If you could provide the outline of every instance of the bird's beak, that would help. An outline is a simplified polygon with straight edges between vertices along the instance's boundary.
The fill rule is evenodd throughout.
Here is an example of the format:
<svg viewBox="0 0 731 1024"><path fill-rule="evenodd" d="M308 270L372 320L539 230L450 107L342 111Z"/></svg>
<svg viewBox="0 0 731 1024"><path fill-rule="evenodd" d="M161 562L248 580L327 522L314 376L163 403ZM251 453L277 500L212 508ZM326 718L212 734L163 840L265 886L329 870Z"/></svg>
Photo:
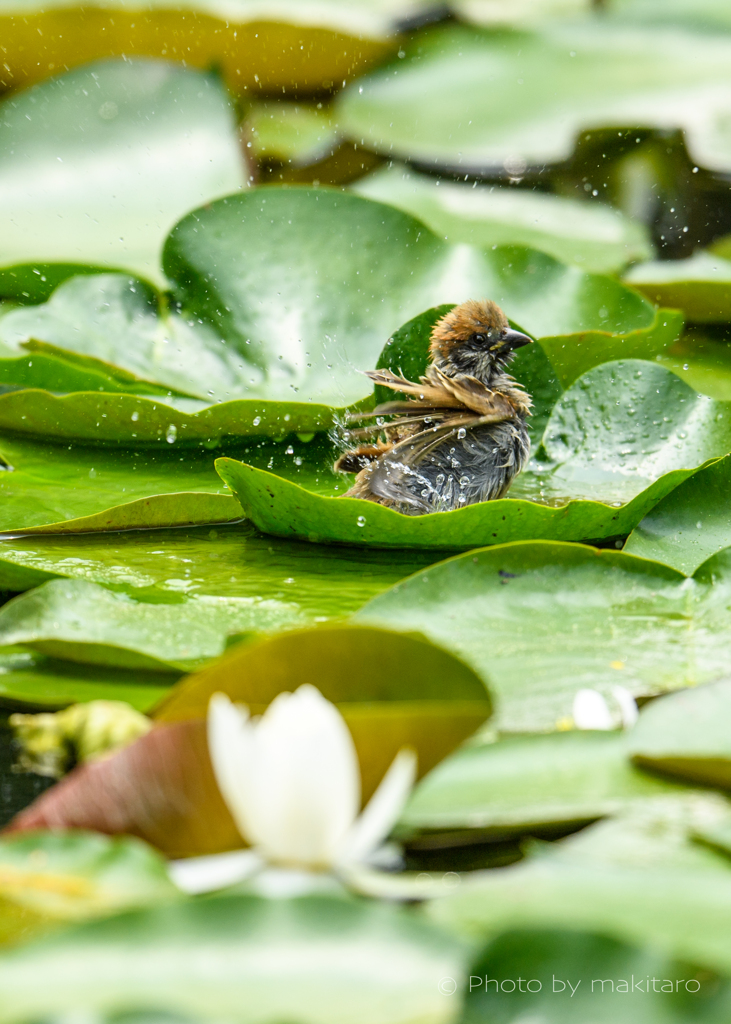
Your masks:
<svg viewBox="0 0 731 1024"><path fill-rule="evenodd" d="M532 339L526 335L518 331L509 328L501 340L501 347L513 350L532 343Z"/></svg>

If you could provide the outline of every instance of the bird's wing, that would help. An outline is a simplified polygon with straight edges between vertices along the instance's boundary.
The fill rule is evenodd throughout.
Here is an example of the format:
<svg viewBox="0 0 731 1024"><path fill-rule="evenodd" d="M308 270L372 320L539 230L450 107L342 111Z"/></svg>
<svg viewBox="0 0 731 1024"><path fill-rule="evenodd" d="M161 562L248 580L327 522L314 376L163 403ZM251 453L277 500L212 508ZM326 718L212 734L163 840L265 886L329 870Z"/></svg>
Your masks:
<svg viewBox="0 0 731 1024"><path fill-rule="evenodd" d="M449 377L432 364L427 371L426 379L431 385L439 387L453 396L459 403L481 415L491 417L485 422L499 422L514 415L515 407L503 393L494 391L472 376Z"/></svg>
<svg viewBox="0 0 731 1024"><path fill-rule="evenodd" d="M429 405L440 407L456 407L463 404L456 396L442 386L439 382L424 378L419 384L407 380L402 376L386 369L371 371L366 371L366 375L375 383L406 394L415 396L419 400Z"/></svg>

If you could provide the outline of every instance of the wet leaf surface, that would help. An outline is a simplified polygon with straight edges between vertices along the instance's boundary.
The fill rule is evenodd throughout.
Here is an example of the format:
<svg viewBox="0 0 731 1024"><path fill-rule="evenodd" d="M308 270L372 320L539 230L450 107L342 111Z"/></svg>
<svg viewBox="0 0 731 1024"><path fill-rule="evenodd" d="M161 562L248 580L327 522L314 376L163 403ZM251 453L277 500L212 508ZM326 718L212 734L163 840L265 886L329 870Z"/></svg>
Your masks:
<svg viewBox="0 0 731 1024"><path fill-rule="evenodd" d="M550 731L571 716L574 694L581 687L595 688L611 699L611 687L619 684L641 697L712 680L725 672L731 577L724 555L717 556L689 579L670 567L619 552L543 542L526 542L470 552L424 570L368 603L356 616L356 622L388 623L390 628L420 631L468 661L495 691L497 725L505 731Z"/></svg>

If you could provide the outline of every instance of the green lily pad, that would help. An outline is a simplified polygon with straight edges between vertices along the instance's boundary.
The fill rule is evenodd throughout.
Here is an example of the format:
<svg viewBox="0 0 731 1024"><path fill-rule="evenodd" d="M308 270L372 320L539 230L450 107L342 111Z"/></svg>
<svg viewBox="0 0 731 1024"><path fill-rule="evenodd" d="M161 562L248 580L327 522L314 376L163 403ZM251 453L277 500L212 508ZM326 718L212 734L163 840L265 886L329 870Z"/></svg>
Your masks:
<svg viewBox="0 0 731 1024"><path fill-rule="evenodd" d="M621 536L629 532L656 503L706 462L724 456L731 448L731 406L699 395L666 368L646 361L631 360L600 365L582 377L559 398L549 418L543 438L543 448L512 485L509 497L444 513L415 517L405 516L377 504L353 498L335 498L316 495L291 482L230 458L217 459L216 467L256 526L262 531L284 537L385 547L462 548L527 539L588 540Z"/></svg>
<svg viewBox="0 0 731 1024"><path fill-rule="evenodd" d="M497 725L509 732L551 730L571 717L574 694L583 686L597 689L611 699L611 687L620 684L640 697L710 681L727 671L727 633L730 626L731 567L719 556L691 580L668 566L621 552L537 541L511 544L469 552L426 569L369 602L355 617L355 621L389 625L393 629L418 630L466 660L492 686L497 698Z"/></svg>
<svg viewBox="0 0 731 1024"><path fill-rule="evenodd" d="M90 833L38 832L0 840L0 946L20 940L25 941L36 933L50 930L62 923L106 916L124 910L179 899L180 895L169 878L164 859L144 843L129 837L111 837Z"/></svg>
<svg viewBox="0 0 731 1024"><path fill-rule="evenodd" d="M616 835L604 857L599 842L608 829L632 832L634 827L619 820L591 826L597 833L590 853L582 850L584 836L571 837L516 866L476 874L452 894L427 906L428 917L473 939L492 937L505 928L582 929L622 941L648 946L673 957L727 974L731 965L731 949L727 925L731 896L731 875L726 858L705 856L699 848L693 857L688 840L668 843L668 823L662 814L654 819L645 813L640 823L648 855L638 858L638 842L633 838L634 854L628 857ZM682 979L693 976L692 972L677 974Z"/></svg>
<svg viewBox="0 0 731 1024"><path fill-rule="evenodd" d="M681 308L689 320L700 323L723 323L731 320L731 261L709 252L698 251L688 259L651 262L632 266L624 276L625 282L638 289L652 301L661 305Z"/></svg>
<svg viewBox="0 0 731 1024"><path fill-rule="evenodd" d="M99 699L124 701L140 711L147 712L164 697L176 680L175 674L168 667L164 672L138 669L120 669L102 665L88 665L51 658L36 652L19 648L0 651L0 706L13 708L57 710L72 704Z"/></svg>
<svg viewBox="0 0 731 1024"><path fill-rule="evenodd" d="M653 251L646 228L605 205L580 201L547 194L500 187L462 184L418 174L396 163L353 184L353 191L368 198L390 204L419 218L437 234L452 242L464 242L484 248L505 244L526 245L550 254L555 258L593 272L608 273L622 269L628 262L650 259Z"/></svg>
<svg viewBox="0 0 731 1024"><path fill-rule="evenodd" d="M37 529L50 532L127 529L145 527L183 525L199 522L223 522L241 518L240 505L225 490L214 473L210 453L188 449L184 452L80 448L36 443L4 437L0 441L0 448L5 465L0 472L0 532L13 532ZM6 580L6 585L13 590L12 580Z"/></svg>
<svg viewBox="0 0 731 1024"><path fill-rule="evenodd" d="M33 0L5 0L0 15L0 35L5 41L4 63L0 67L0 88L10 88L43 79L63 69L97 59L127 55L153 56L203 69L217 68L233 91L275 93L287 91L309 94L331 89L377 63L395 50L397 21L419 16L430 0L408 0L386 5L378 1L345 4L332 0L304 6L299 0L280 0L276 7L249 1L227 9L207 0L196 0L196 4L180 10L163 0L143 5L105 0L80 19L77 8L63 0L50 4Z"/></svg>
<svg viewBox="0 0 731 1024"><path fill-rule="evenodd" d="M477 830L484 839L499 840L510 836L569 828L619 811L632 802L675 793L676 788L631 767L624 735L616 732L570 731L539 736L509 737L490 744L467 746L438 765L417 787L400 819L399 831L449 833L452 845Z"/></svg>
<svg viewBox="0 0 731 1024"><path fill-rule="evenodd" d="M481 31L457 25L440 26L421 34L404 48L404 58L375 71L344 90L335 105L338 122L352 139L385 155L457 171L504 172L520 177L528 166L540 167L569 159L579 132L602 128L651 127L684 129L692 161L717 172L731 169L731 150L725 120L728 114L727 90L731 79L731 39L722 34L693 34L670 28L629 26L598 19L566 24L558 22L535 31Z"/></svg>
<svg viewBox="0 0 731 1024"><path fill-rule="evenodd" d="M26 590L58 576L104 585L142 599L174 600L174 595L240 598L255 602L283 601L298 610L306 620L314 623L350 614L375 595L436 559L434 554L409 551L391 552L360 548L325 549L262 536L248 523L233 526L203 527L186 530L133 531L113 534L102 532L68 536L33 535L0 541L0 590Z"/></svg>
<svg viewBox="0 0 731 1024"><path fill-rule="evenodd" d="M225 435L246 435L261 424L261 432L280 433L288 415L293 428L306 432L330 426L336 410L371 396L372 386L360 371L373 368L387 338L409 318L442 299L453 302L488 294L543 345L565 385L589 367L618 355L656 355L679 334L678 317L655 312L647 301L615 281L562 265L545 254L514 246L485 251L441 241L414 219L390 207L335 190L268 187L220 200L186 217L172 232L165 247L164 269L174 284L175 303L123 275L81 276L62 283L46 305L8 311L0 320L1 336L18 357L34 349L115 381L114 389L170 389L199 398L134 399L129 395L72 394L61 398L27 390L0 396L0 427L78 439L103 439L156 441L164 437L168 415L180 438L213 442ZM143 425L132 420L130 410L136 400ZM284 304L280 295L284 272L287 292ZM108 423L98 414L103 403Z"/></svg>
<svg viewBox="0 0 731 1024"><path fill-rule="evenodd" d="M709 558L731 545L731 526L728 513L728 496L731 485L731 457L727 457L700 470L663 499L643 519L630 535L624 550L629 553L663 562L690 575Z"/></svg>
<svg viewBox="0 0 731 1024"><path fill-rule="evenodd" d="M33 264L43 278L46 264L57 262L122 267L162 283L158 257L167 231L188 209L245 186L247 177L237 143L232 105L217 78L157 60L110 60L73 71L5 100L0 109L4 140L0 153L0 216L4 224L0 248L0 264L12 266L0 274L0 293L15 264ZM14 60L7 33L1 32L6 42L4 60ZM56 66L62 67L69 62L62 58Z"/></svg>
<svg viewBox="0 0 731 1024"><path fill-rule="evenodd" d="M386 1024L446 1024L453 1019L456 997L444 997L436 986L441 978L455 979L455 988L462 988L467 951L463 943L424 920L420 912L382 902L358 900L328 892L292 899L271 899L250 895L226 895L131 913L102 922L87 923L5 954L0 960L0 985L4 995L0 1021L10 1024L66 1012L86 1012L99 1019L123 1006L130 1012L155 1010L177 1019L248 1021L299 1020L305 1006L311 1024L369 1024L376 1019Z"/></svg>
<svg viewBox="0 0 731 1024"><path fill-rule="evenodd" d="M228 635L271 631L303 624L303 617L296 603L274 599L197 596L188 597L169 595L167 600L141 601L86 580L51 580L0 607L0 646L22 646L56 658L92 665L179 671L202 663L223 653Z"/></svg>
<svg viewBox="0 0 731 1024"><path fill-rule="evenodd" d="M644 711L628 738L629 751L635 763L673 777L728 790L731 786L731 682L726 678L697 688L670 695L654 702Z"/></svg>

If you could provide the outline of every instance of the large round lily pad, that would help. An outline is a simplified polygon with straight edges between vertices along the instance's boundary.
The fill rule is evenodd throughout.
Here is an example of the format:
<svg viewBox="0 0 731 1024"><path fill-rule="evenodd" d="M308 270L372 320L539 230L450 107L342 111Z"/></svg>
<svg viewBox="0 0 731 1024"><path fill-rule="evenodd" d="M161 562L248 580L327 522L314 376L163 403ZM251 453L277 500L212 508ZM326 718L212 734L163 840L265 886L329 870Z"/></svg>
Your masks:
<svg viewBox="0 0 731 1024"><path fill-rule="evenodd" d="M556 23L535 31L482 31L454 25L435 28L419 36L405 51L405 58L380 69L346 89L337 103L338 121L355 141L394 157L457 170L504 170L518 177L526 168L564 161L571 155L578 133L591 129L639 127L684 128L692 160L718 172L731 169L731 146L726 126L731 104L731 38L722 34L693 34L670 28L643 28L590 19L572 24Z"/></svg>
<svg viewBox="0 0 731 1024"><path fill-rule="evenodd" d="M626 535L655 504L703 465L726 454L731 448L731 407L698 394L665 367L644 360L605 363L584 375L558 399L546 426L542 445L525 471L513 482L509 497L448 512L415 517L406 516L372 502L316 494L268 472L229 458L219 458L215 465L259 530L284 537L385 547L462 548L526 539L595 540Z"/></svg>
<svg viewBox="0 0 731 1024"><path fill-rule="evenodd" d="M330 426L336 410L371 396L372 387L361 371L373 368L388 337L408 319L435 304L482 296L496 299L510 317L541 342L564 386L596 363L621 356L650 357L665 349L679 332L679 320L608 277L588 274L534 250L510 246L485 251L440 240L418 221L385 205L333 190L267 187L225 198L191 214L176 226L165 245L164 270L174 284L174 303L139 280L120 275L84 275L63 281L46 304L6 311L0 320L0 339L16 357L0 352L0 372L7 383L32 383L60 392L73 371L111 381L109 390L158 392L158 399L73 392L63 398L31 389L0 396L0 427L84 440L162 440L170 423L181 441L216 443L222 437L260 432L278 435L288 428L305 432ZM64 365L49 363L47 382L35 370L30 381L28 363L35 352Z"/></svg>
<svg viewBox="0 0 731 1024"><path fill-rule="evenodd" d="M549 730L571 722L573 695L582 687L596 688L611 698L611 687L620 684L638 696L652 695L710 680L727 670L727 635L731 624L731 571L719 555L691 580L668 566L615 551L538 541L506 545L467 553L426 569L372 600L356 616L356 620L407 630L419 630L471 663L495 689L498 725L506 731Z"/></svg>

